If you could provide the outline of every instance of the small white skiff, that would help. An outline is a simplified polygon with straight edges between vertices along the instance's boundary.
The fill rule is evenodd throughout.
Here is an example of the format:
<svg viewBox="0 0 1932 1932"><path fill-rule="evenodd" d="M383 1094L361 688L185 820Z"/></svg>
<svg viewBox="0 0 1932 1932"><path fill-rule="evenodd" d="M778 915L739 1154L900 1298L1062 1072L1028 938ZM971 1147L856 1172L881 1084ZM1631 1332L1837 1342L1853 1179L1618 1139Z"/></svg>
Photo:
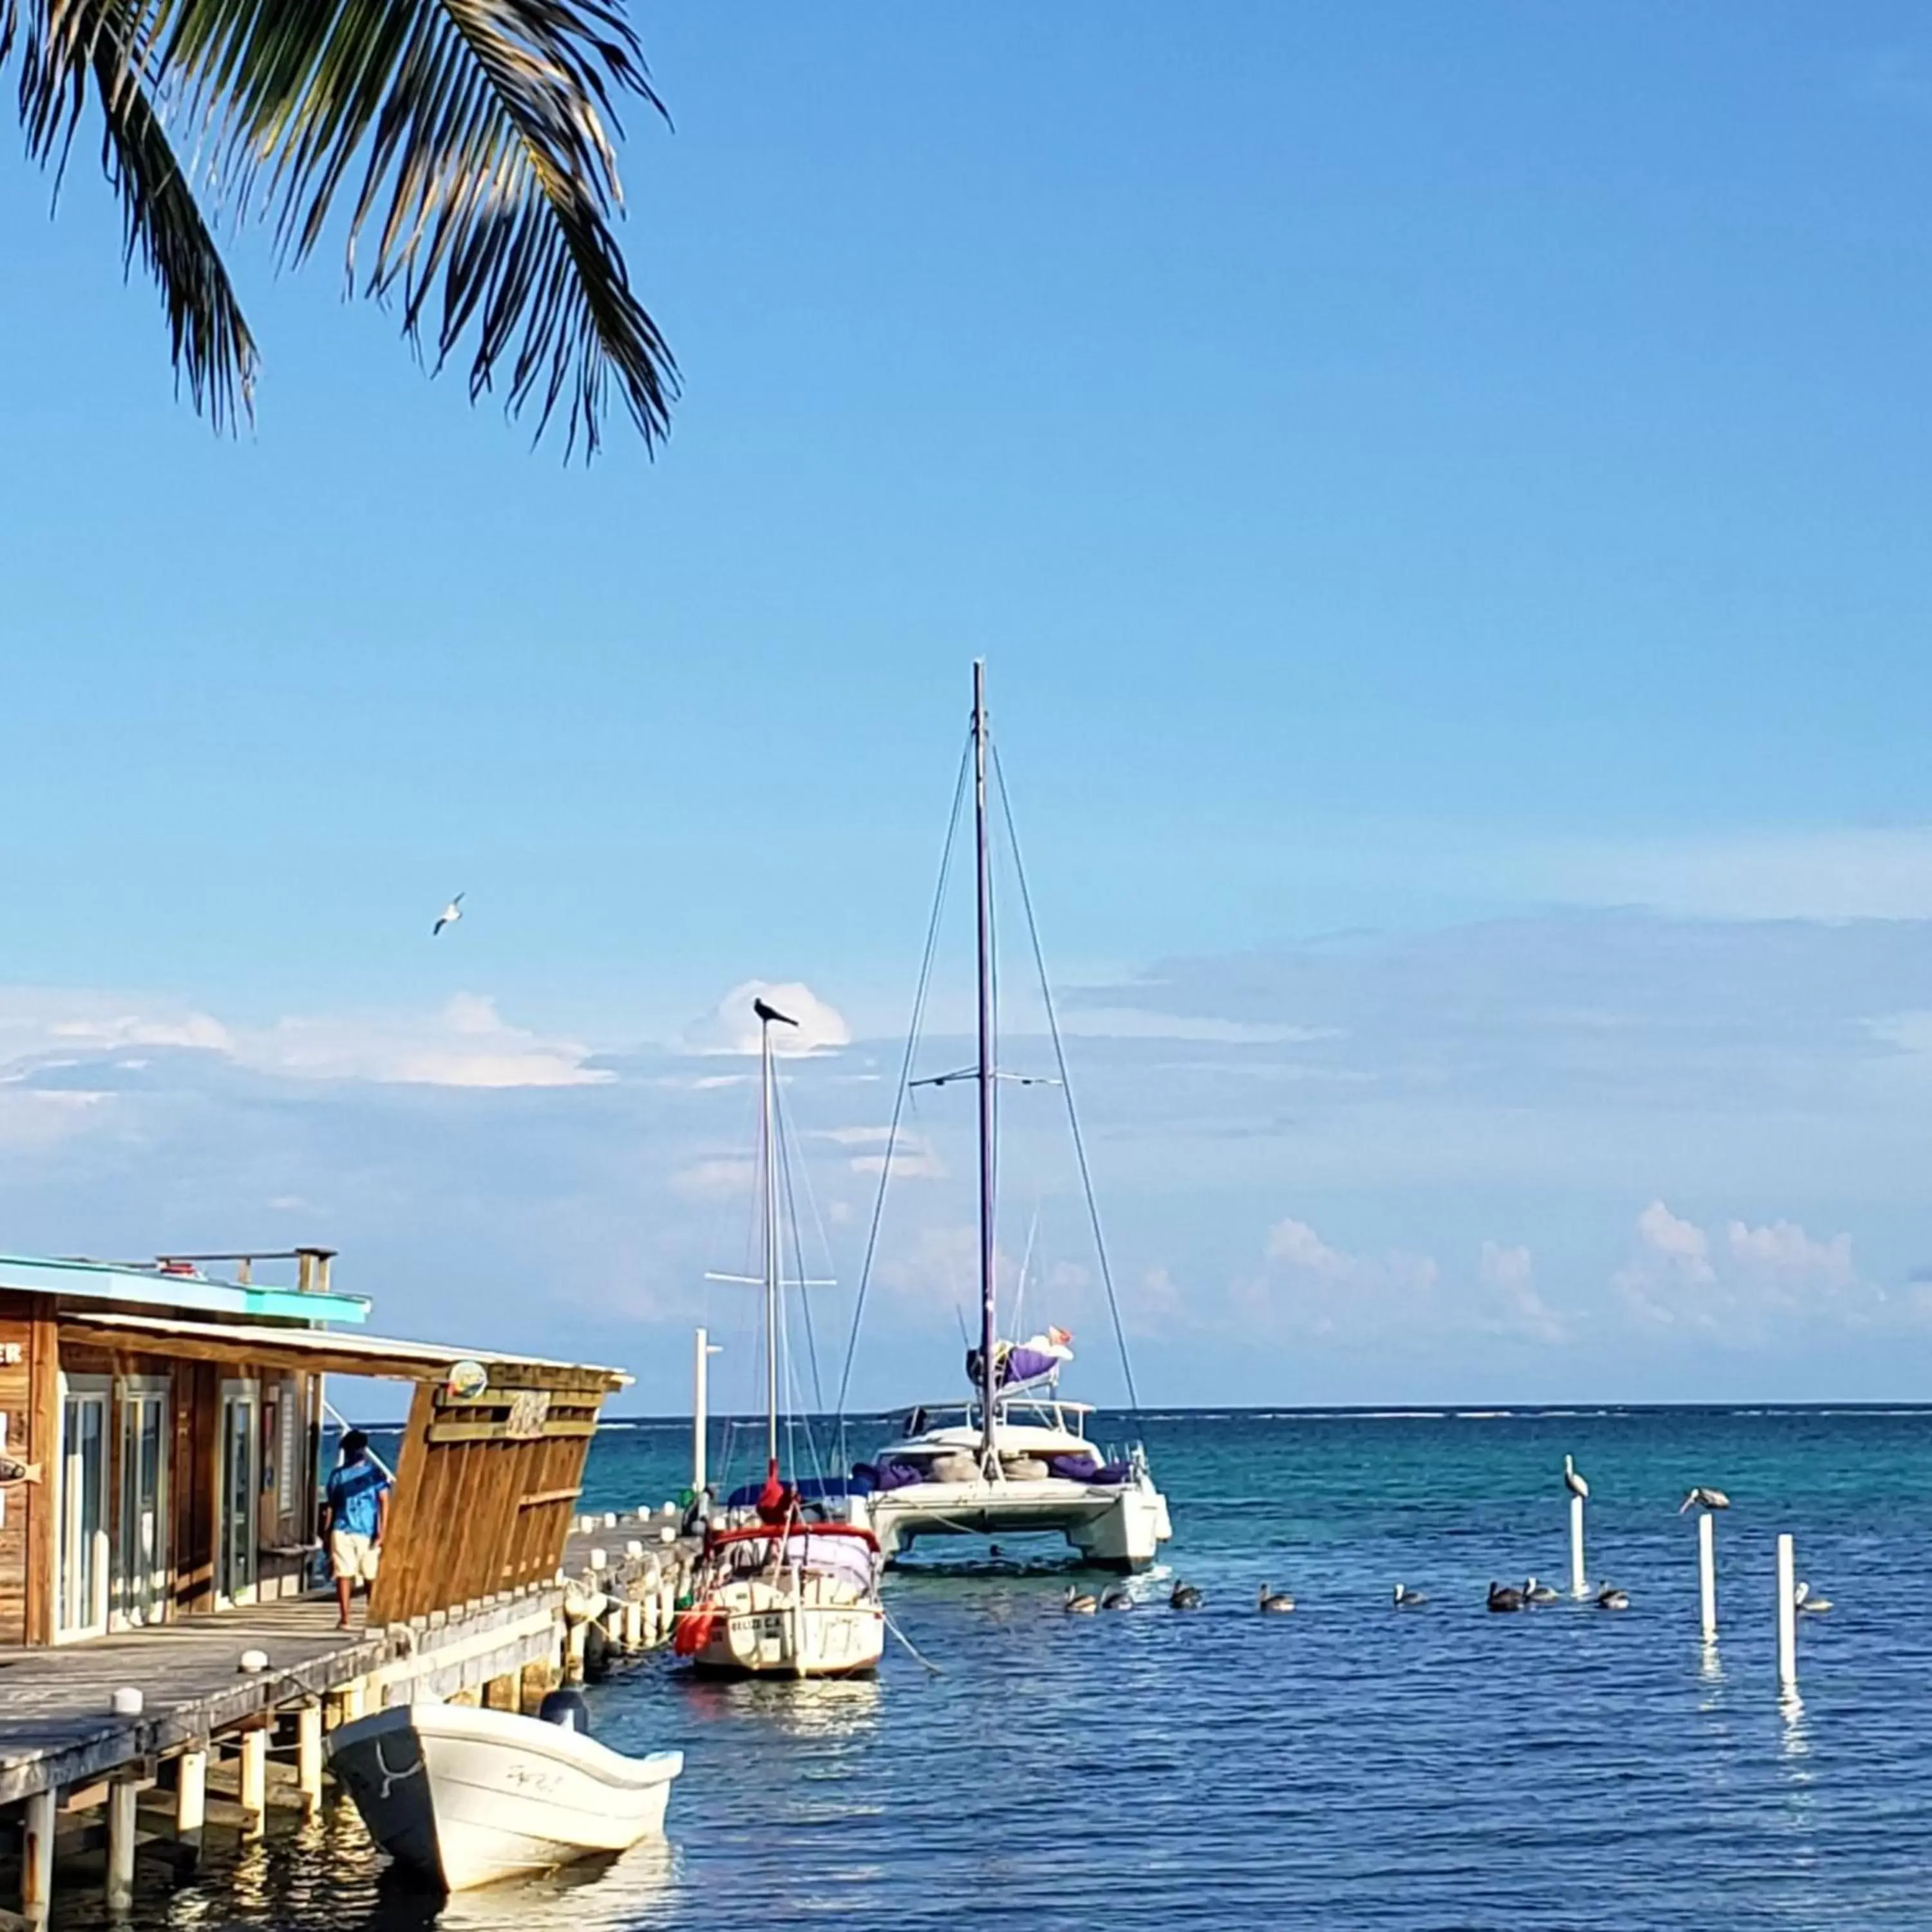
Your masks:
<svg viewBox="0 0 1932 1932"><path fill-rule="evenodd" d="M392 1708L341 1726L328 1740L331 1764L376 1842L413 1876L451 1893L551 1869L587 1856L620 1852L662 1829L671 1783L682 1771L682 1753L668 1750L633 1759L612 1750L572 1725L494 1710L428 1702Z"/></svg>

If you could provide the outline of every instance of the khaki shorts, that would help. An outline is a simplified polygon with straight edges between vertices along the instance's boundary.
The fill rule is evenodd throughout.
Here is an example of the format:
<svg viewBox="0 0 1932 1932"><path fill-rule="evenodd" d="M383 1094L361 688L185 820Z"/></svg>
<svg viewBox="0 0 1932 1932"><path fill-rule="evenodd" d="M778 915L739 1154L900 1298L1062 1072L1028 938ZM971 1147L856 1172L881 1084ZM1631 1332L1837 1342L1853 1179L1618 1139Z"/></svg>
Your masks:
<svg viewBox="0 0 1932 1932"><path fill-rule="evenodd" d="M338 1530L330 1532L329 1551L333 1576L338 1580L346 1580L372 1584L376 1578L380 1550L368 1535Z"/></svg>

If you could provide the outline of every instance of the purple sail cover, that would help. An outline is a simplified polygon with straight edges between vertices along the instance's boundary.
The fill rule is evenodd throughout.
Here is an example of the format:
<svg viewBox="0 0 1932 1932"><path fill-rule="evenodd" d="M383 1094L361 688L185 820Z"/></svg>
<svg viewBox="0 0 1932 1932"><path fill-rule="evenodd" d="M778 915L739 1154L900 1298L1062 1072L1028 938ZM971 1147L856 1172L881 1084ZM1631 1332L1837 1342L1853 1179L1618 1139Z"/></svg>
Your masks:
<svg viewBox="0 0 1932 1932"><path fill-rule="evenodd" d="M1010 1346L1000 1366L1000 1386L1029 1381L1056 1371L1060 1365L1060 1357L1017 1344Z"/></svg>

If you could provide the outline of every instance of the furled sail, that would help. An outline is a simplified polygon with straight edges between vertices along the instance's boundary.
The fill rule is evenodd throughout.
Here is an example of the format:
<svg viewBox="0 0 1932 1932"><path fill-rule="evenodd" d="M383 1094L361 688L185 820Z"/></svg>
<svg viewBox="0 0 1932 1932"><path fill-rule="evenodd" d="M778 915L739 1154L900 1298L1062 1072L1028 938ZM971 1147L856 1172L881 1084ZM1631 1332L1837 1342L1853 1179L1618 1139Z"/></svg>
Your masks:
<svg viewBox="0 0 1932 1932"><path fill-rule="evenodd" d="M1073 1360L1071 1332L1054 1326L1021 1343L998 1340L994 1347L994 1379L996 1388L1004 1391L1035 1386L1054 1386L1061 1366ZM966 1364L968 1381L976 1390L982 1382L982 1352L976 1348L968 1351Z"/></svg>

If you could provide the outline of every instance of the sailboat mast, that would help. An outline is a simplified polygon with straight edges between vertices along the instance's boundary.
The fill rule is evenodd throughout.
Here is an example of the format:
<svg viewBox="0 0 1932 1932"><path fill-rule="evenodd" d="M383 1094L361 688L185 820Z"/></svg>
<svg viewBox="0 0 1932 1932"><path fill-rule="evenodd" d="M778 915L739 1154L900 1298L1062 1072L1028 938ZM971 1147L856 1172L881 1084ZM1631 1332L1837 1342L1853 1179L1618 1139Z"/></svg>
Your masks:
<svg viewBox="0 0 1932 1932"><path fill-rule="evenodd" d="M992 885L987 796L987 728L985 699L985 662L974 661L973 718L977 890L978 1094L980 1142L980 1268L982 1307L980 1341L982 1418L982 1465L988 1478L998 1473L994 1448L995 1333L994 1232L995 1198L994 1024L992 946Z"/></svg>
<svg viewBox="0 0 1932 1932"><path fill-rule="evenodd" d="M766 1390L768 1461L775 1464L778 1456L778 1377L777 1361L779 1280L781 1263L775 1125L775 1094L770 1018L761 1016L762 1120L764 1241L764 1356Z"/></svg>

